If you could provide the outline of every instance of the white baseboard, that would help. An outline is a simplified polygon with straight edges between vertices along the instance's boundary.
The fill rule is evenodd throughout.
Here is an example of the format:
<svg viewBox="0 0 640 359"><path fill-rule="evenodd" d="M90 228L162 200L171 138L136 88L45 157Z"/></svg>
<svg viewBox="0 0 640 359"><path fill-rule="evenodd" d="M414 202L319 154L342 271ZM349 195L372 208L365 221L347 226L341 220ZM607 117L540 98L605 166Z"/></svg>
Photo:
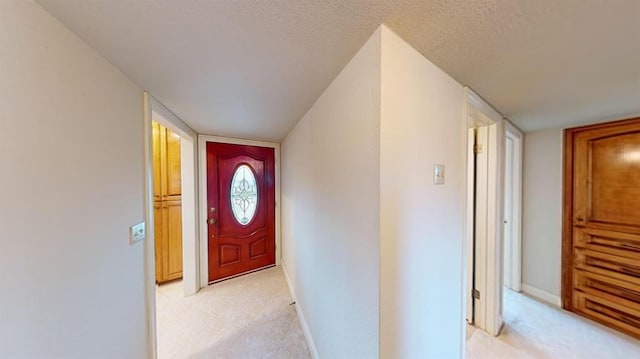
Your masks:
<svg viewBox="0 0 640 359"><path fill-rule="evenodd" d="M293 286L289 278L286 268L283 262L281 265L283 270L288 287L293 299L296 303L296 312L304 334L310 352L313 359L319 359L319 355L314 341L312 337L301 307L299 305L295 291Z"/></svg>
<svg viewBox="0 0 640 359"><path fill-rule="evenodd" d="M558 307L562 307L562 303L560 297L547 292L538 288L522 283L522 291L527 294L548 303Z"/></svg>

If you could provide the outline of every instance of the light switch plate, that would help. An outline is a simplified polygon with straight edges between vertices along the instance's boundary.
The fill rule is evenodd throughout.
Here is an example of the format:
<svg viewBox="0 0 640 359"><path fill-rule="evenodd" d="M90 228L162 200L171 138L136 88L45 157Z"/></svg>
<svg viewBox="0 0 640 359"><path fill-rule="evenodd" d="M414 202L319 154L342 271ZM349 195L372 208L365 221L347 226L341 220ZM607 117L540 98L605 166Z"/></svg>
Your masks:
<svg viewBox="0 0 640 359"><path fill-rule="evenodd" d="M146 238L146 234L145 221L138 223L130 227L130 244L134 244Z"/></svg>
<svg viewBox="0 0 640 359"><path fill-rule="evenodd" d="M445 182L445 166L441 164L438 164L434 165L434 183L435 185L444 184Z"/></svg>

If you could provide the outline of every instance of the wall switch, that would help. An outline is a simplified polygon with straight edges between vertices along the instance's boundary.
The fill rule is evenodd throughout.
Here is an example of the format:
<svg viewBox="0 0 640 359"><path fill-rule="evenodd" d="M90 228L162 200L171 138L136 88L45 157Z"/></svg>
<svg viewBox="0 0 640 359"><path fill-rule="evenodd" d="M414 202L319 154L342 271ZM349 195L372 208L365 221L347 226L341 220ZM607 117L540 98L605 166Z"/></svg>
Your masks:
<svg viewBox="0 0 640 359"><path fill-rule="evenodd" d="M146 238L145 222L144 221L130 227L130 244L134 244Z"/></svg>
<svg viewBox="0 0 640 359"><path fill-rule="evenodd" d="M441 164L437 164L435 165L434 166L434 184L438 185L439 184L444 184L445 182L445 166Z"/></svg>

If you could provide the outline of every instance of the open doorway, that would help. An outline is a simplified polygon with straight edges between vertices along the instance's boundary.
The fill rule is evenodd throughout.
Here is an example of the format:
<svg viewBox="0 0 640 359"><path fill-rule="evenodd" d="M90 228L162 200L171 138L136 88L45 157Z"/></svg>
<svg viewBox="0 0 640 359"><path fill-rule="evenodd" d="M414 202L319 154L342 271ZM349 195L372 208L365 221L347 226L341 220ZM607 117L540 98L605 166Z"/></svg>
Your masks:
<svg viewBox="0 0 640 359"><path fill-rule="evenodd" d="M466 89L467 95L466 111L467 131L467 170L466 225L466 289L465 293L466 309L466 320L469 325L468 329L478 328L492 335L498 335L502 326L502 254L503 222L504 142L505 134L503 117L470 89Z"/></svg>
<svg viewBox="0 0 640 359"><path fill-rule="evenodd" d="M175 115L146 92L144 98L145 122L145 220L147 224L147 239L145 243L145 280L147 311L149 352L156 358L158 337L157 303L156 298L157 283L173 282L181 287L181 296L188 296L196 293L200 289L199 250L197 215L198 211L197 198L197 134Z"/></svg>
<svg viewBox="0 0 640 359"><path fill-rule="evenodd" d="M499 334L503 325L503 287L520 292L521 274L521 219L522 144L523 138L522 132L471 90L467 89L466 119L467 123L467 150L466 247L466 319L469 331L478 328L494 336Z"/></svg>
<svg viewBox="0 0 640 359"><path fill-rule="evenodd" d="M152 117L153 179L155 263L155 279L157 284L161 285L171 281L182 280L183 276L182 243L182 211L181 136L175 132L163 125L166 121L161 115L153 110Z"/></svg>

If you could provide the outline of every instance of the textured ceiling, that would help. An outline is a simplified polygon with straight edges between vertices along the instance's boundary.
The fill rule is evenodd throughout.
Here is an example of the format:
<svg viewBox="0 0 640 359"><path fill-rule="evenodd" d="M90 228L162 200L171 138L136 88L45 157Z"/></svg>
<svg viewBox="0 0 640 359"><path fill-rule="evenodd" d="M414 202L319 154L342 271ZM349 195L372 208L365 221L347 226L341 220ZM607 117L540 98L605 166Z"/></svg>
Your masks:
<svg viewBox="0 0 640 359"><path fill-rule="evenodd" d="M283 138L377 27L383 22L431 60L463 84L471 86L504 114L526 130L590 122L640 113L640 1L636 0L473 0L273 0L200 0L37 0L41 5L68 26L137 83L150 92L198 132L226 136L277 141Z"/></svg>

